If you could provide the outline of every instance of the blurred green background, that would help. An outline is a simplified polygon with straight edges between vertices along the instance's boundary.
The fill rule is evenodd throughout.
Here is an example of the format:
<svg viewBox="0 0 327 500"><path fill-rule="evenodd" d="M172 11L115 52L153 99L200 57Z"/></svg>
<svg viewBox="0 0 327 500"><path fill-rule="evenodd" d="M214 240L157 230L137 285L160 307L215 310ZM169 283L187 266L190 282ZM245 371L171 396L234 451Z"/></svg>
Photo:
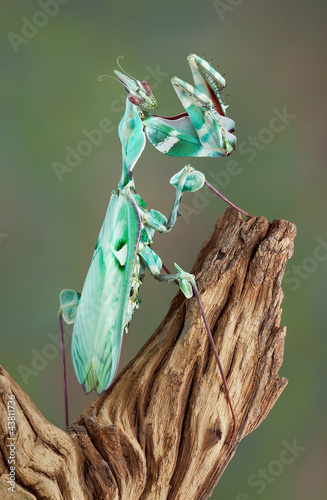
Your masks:
<svg viewBox="0 0 327 500"><path fill-rule="evenodd" d="M118 55L124 55L123 68L139 79L147 79L155 92L161 114L168 116L183 111L169 81L175 75L192 83L186 56L194 52L218 63L228 82L226 101L230 104L228 115L236 121L239 150L229 159L191 159L191 164L205 173L231 199L251 213L272 219L285 218L297 224L295 251L284 280L283 325L287 325L285 359L280 374L291 381L266 420L255 433L243 440L211 498L243 499L325 499L325 473L327 454L325 379L326 333L326 171L324 164L326 81L326 2L249 0L157 2L146 0L124 2L63 0L46 13L41 2L14 1L1 6L1 171L0 228L1 296L1 362L51 422L63 427L63 397L57 321L58 295L62 288L81 290L109 199L120 178L121 156L117 127L124 110L124 89L110 78L98 83L99 74L112 74ZM181 217L171 234L157 237L154 246L169 267L175 260L186 270L190 269L201 246L226 204L203 193L202 197L184 199L184 204L194 212L184 221ZM142 303L124 340L121 367L131 360L162 319L175 292L175 287L162 285L148 276L141 290ZM135 171L136 187L149 206L168 214L174 191L168 181L186 162L164 156L148 145ZM111 120L111 128L70 170L55 174L54 161L64 165L69 149L83 148L86 133L98 128L102 119ZM72 421L94 397L86 397L76 381L69 356L70 413ZM301 448L290 463L283 465L279 456L295 440ZM235 159L240 166L238 175L228 174L228 162ZM274 132L274 115L285 112L287 116Z"/></svg>

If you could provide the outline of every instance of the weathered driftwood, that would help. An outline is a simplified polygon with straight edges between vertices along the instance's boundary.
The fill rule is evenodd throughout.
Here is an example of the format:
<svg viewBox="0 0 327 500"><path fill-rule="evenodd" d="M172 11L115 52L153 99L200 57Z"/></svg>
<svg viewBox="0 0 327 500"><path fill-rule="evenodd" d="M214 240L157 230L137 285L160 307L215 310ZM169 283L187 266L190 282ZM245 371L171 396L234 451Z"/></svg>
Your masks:
<svg viewBox="0 0 327 500"><path fill-rule="evenodd" d="M195 299L187 300L179 292L173 301L165 319L137 356L124 370L107 393L100 397L64 432L47 421L22 390L2 368L0 374L0 412L1 452L0 456L1 498L7 498L8 448L7 401L12 393L16 398L16 471L16 498L83 499L208 499L242 438L254 430L267 415L288 381L277 376L283 357L285 329L279 327L283 294L280 286L286 263L292 254L295 226L286 221L274 221L271 225L263 216L245 221L232 209L228 209L219 219L209 239L203 246L193 270L226 376L236 415L237 423L234 439L228 443L232 420L219 374Z"/></svg>

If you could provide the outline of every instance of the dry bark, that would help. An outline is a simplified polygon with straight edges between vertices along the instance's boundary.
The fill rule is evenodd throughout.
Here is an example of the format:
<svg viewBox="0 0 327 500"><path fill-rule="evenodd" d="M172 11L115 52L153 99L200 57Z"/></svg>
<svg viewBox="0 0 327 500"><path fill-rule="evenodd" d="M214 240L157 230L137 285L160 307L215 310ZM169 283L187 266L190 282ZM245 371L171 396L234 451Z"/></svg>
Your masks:
<svg viewBox="0 0 327 500"><path fill-rule="evenodd" d="M122 372L111 388L80 415L65 432L48 422L4 369L0 370L0 424L1 440L0 469L2 492L7 496L8 444L7 402L12 393L16 399L16 471L16 498L83 499L207 499L243 437L254 430L267 415L288 381L277 374L283 359L285 328L280 326L282 291L280 285L287 261L292 254L295 226L283 220L270 223L263 217L244 220L232 209L228 209L219 219L209 239L203 246L193 270L196 277L202 300L227 379L237 421L236 431L232 441L228 443L232 420L222 383L195 299L186 300L179 291L172 303L165 319L139 353Z"/></svg>

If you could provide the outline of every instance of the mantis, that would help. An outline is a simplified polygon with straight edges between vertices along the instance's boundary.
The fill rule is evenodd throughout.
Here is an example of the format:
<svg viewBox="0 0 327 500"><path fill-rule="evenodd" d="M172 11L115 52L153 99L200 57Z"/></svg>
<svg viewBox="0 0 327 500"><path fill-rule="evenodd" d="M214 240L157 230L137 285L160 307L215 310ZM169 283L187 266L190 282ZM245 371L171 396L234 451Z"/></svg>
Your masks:
<svg viewBox="0 0 327 500"><path fill-rule="evenodd" d="M87 394L94 390L100 395L111 385L117 372L123 337L133 316L135 309L139 307L139 288L144 278L146 269L158 280L164 282L177 282L183 294L189 299L194 295L197 300L222 379L233 422L230 439L234 433L236 422L226 380L204 311L194 277L175 264L176 273L171 274L163 264L161 259L151 248L155 232L166 233L172 229L179 215L179 206L183 193L200 190L205 184L222 197L217 190L207 182L203 173L188 165L172 177L170 183L175 187L175 194L169 219L156 210L149 209L136 190L132 172L145 146L146 139L162 153L173 156L203 156L216 157L229 155L236 148L236 138L233 134L235 122L226 116L226 108L221 100L220 91L226 85L223 77L202 58L192 55L188 58L191 68L195 87L175 77L171 80L175 90L186 112L168 119L151 113L156 107L156 101L147 82L137 80L129 75L116 70L116 75L127 91L126 110L117 130L122 147L122 174L117 190L113 191L81 294L73 290L64 289L60 295L59 322L63 348L63 321L74 325L71 350L74 369L79 382ZM65 355L63 350L66 426L68 426L68 408L65 369ZM250 215L239 209L244 215Z"/></svg>

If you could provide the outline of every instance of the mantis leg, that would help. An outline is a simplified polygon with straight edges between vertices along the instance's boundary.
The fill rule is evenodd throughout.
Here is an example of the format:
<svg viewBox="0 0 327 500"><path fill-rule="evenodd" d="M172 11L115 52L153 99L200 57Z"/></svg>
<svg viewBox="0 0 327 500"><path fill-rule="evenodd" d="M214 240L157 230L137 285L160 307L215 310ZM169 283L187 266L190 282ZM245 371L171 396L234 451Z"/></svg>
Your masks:
<svg viewBox="0 0 327 500"><path fill-rule="evenodd" d="M170 215L167 221L163 215L154 210L150 210L147 214L146 224L154 230L164 233L169 232L176 222L178 216L180 215L179 208L182 196L185 191L194 192L202 188L204 184L208 187L223 200L236 209L245 216L251 218L252 216L234 204L225 197L206 180L204 174L199 171L194 170L190 165L186 165L183 169L171 178L170 182L176 189L175 195Z"/></svg>
<svg viewBox="0 0 327 500"><path fill-rule="evenodd" d="M173 86L195 129L196 129L199 141L204 148L215 153L208 154L208 156L224 156L229 154L236 148L236 137L231 133L234 129L235 125L234 121L224 115L223 117L216 111L214 103L211 98L200 92L191 85L176 77L173 77L172 82Z"/></svg>
<svg viewBox="0 0 327 500"><path fill-rule="evenodd" d="M224 196L215 188L214 188L206 179L204 183L208 186L207 187L210 189L221 198L221 199L234 208L244 215L244 216L249 218L253 218L253 216L248 213L244 211L240 208L234 204Z"/></svg>
<svg viewBox="0 0 327 500"><path fill-rule="evenodd" d="M228 387L226 379L224 373L214 341L208 324L199 293L194 279L193 278L192 287L193 291L198 303L210 342L212 348L216 359L219 370L223 383L228 403L232 416L233 422L233 426L229 437L228 444L232 439L235 431L236 425L236 420L234 411L233 406L231 401Z"/></svg>
<svg viewBox="0 0 327 500"><path fill-rule="evenodd" d="M180 172L174 176L170 181L176 188L176 192L171 213L167 224L167 228L169 231L175 223L179 214L179 207L182 195L184 191L194 192L202 187L204 184L223 200L236 209L245 216L251 218L253 216L241 209L230 201L217 190L207 181L202 173L194 170L191 166L188 165Z"/></svg>
<svg viewBox="0 0 327 500"><path fill-rule="evenodd" d="M62 314L63 313L59 312L59 321L60 337L61 343L62 363L63 377L64 397L65 419L65 424L66 428L68 427L69 423L68 400L67 384L66 365L65 351L64 340L63 326L62 319Z"/></svg>
<svg viewBox="0 0 327 500"><path fill-rule="evenodd" d="M64 289L60 294L60 306L58 314L59 320L59 324L61 344L62 360L63 375L64 395L65 417L65 424L67 429L69 424L68 405L67 378L66 373L66 367L65 348L64 344L63 323L63 318L67 324L74 323L80 298L80 294L72 290Z"/></svg>
<svg viewBox="0 0 327 500"><path fill-rule="evenodd" d="M189 164L184 169L171 178L170 183L175 186L176 192L170 216L168 220L167 227L168 232L172 228L175 223L177 218L180 214L179 207L181 200L184 191L194 192L202 188L204 184L222 199L245 216L250 218L254 217L234 204L224 196L207 181L202 173L193 169Z"/></svg>
<svg viewBox="0 0 327 500"><path fill-rule="evenodd" d="M180 267L175 264L178 273L174 274L160 274L157 266L153 266L154 257L149 254L153 254L158 258L154 252L147 246L147 255L143 254L141 250L140 254L139 254L155 279L164 282L178 282L181 290L187 298L191 298L194 295L198 303L210 343L214 353L225 391L226 396L231 413L233 422L233 426L229 438L228 442L231 441L235 431L236 423L235 413L233 408L226 379L212 335L205 313L197 286L195 280L194 275L184 272Z"/></svg>
<svg viewBox="0 0 327 500"><path fill-rule="evenodd" d="M176 189L175 195L170 215L168 220L159 212L155 210L151 210L143 214L143 220L145 223L145 230L157 231L161 233L168 233L174 225L179 215L179 207L182 196L185 191L194 192L203 187L205 180L204 175L200 172L193 169L190 165L186 165L183 169L171 178L170 182Z"/></svg>
<svg viewBox="0 0 327 500"><path fill-rule="evenodd" d="M231 153L234 148L235 140L235 136L227 130L223 132L225 138L222 137L221 125L226 122L227 119L228 126L231 126L232 120L226 118L224 123L223 120L224 117L220 117L221 124L217 123L217 129L214 133L218 133L219 139L219 146L216 137L214 142L213 147L209 147L213 139L213 131L206 127L207 133L203 135L202 140L200 140L199 134L193 124L190 117L187 113L170 118L167 118L145 112L143 115L143 123L147 137L152 145L161 152L169 156L182 157L222 157ZM212 122L211 113L200 110L202 114L202 123Z"/></svg>
<svg viewBox="0 0 327 500"><path fill-rule="evenodd" d="M178 216L180 215L179 208L182 196L184 191L194 192L202 188L204 184L205 180L204 175L200 172L193 169L190 165L186 165L185 167L170 180L170 183L175 186L176 190L175 196L170 214L167 225L168 232L174 225L176 221Z"/></svg>

